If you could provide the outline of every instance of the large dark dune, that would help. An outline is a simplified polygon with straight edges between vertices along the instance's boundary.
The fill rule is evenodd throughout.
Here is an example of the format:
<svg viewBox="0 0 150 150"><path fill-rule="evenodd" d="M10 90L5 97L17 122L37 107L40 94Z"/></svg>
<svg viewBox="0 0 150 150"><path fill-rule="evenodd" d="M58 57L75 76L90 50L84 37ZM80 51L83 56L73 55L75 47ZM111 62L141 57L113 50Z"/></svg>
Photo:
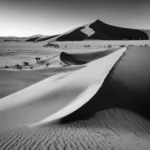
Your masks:
<svg viewBox="0 0 150 150"><path fill-rule="evenodd" d="M148 47L129 47L127 51L125 53L116 64L106 78L102 86L93 98L86 104L78 110L65 118L61 121L72 121L82 119L87 119L91 117L97 112L101 111L102 110L113 108L121 108L128 109L137 113L149 119L150 119L150 65L150 48Z"/></svg>
<svg viewBox="0 0 150 150"><path fill-rule="evenodd" d="M71 32L60 35L58 38L54 39L54 41L74 41L91 40L148 40L149 38L149 30L132 29L128 28L119 27L107 24L99 20L96 20L96 21L90 24L80 27L76 29ZM91 35L88 35L82 31L82 29L88 30L92 30L95 32Z"/></svg>
<svg viewBox="0 0 150 150"><path fill-rule="evenodd" d="M97 59L100 58L101 58L110 54L116 51L118 49L110 49L112 50L102 51L95 52L85 53L80 53L72 54L68 54L64 52L61 53L60 56L61 61L69 65L81 65Z"/></svg>

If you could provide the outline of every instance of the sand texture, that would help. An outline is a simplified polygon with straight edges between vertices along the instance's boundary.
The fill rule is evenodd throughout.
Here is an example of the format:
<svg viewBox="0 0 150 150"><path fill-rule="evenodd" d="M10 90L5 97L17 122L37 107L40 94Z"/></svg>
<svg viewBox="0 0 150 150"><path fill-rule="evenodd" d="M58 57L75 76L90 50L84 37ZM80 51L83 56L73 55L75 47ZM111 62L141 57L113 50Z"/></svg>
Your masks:
<svg viewBox="0 0 150 150"><path fill-rule="evenodd" d="M40 128L36 128L24 126L20 127L9 128L1 129L0 132L0 149L3 150L29 150L27 149L36 150L94 150L142 150L149 150L150 146L149 139L150 141L150 123L141 117L133 113L126 110L116 109L111 109L109 110L101 111L91 118L92 119L78 121L66 124L60 123L53 124L48 127Z"/></svg>

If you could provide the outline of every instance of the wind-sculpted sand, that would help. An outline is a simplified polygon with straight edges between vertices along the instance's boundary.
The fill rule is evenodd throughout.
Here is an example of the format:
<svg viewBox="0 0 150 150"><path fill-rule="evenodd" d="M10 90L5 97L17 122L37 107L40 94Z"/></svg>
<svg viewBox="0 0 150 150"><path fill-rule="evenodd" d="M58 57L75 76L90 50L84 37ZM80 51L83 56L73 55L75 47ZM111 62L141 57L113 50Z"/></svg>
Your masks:
<svg viewBox="0 0 150 150"><path fill-rule="evenodd" d="M132 150L149 150L150 146L149 139L150 141L150 122L139 116L129 111L120 109L111 109L109 110L101 111L94 116L90 119L86 120L81 120L69 123L64 124L62 123L58 123L52 124L46 127L40 128L31 127L25 126L9 128L0 129L0 150L29 150L27 149L35 150Z"/></svg>
<svg viewBox="0 0 150 150"><path fill-rule="evenodd" d="M17 92L4 98L0 100L0 121L1 119L0 126L2 127L6 127L19 125L42 124L46 124L66 116L79 108L91 99L98 90L102 84L105 78L113 66L123 53L127 49L125 48L122 49L117 51L103 58L94 61L90 63L84 68L77 71L73 73L63 73L46 79L27 88ZM97 64L100 69L97 69ZM13 104L12 102L13 99Z"/></svg>
<svg viewBox="0 0 150 150"><path fill-rule="evenodd" d="M65 53L65 56L59 60L68 65L68 59L73 58L86 61L85 64L76 65L76 60L69 61L69 67L64 69L56 71L54 68L42 68L31 71L23 71L27 73L31 73L47 72L47 78L24 89L0 99L0 150L16 150L20 149L47 150L47 149L54 150L102 150L131 150L150 150L150 122L145 114L149 115L149 102L148 100L149 80L148 76L150 72L146 69L149 68L149 48L132 47L127 49L126 48L110 50L105 53L103 52L96 52L76 54L69 54ZM48 78L48 73L55 71L59 73L58 74ZM50 61L49 59L43 61L38 65L42 65ZM138 73L139 66L142 70L142 72ZM132 76L136 77L134 81ZM133 65L135 69L131 69Z"/></svg>

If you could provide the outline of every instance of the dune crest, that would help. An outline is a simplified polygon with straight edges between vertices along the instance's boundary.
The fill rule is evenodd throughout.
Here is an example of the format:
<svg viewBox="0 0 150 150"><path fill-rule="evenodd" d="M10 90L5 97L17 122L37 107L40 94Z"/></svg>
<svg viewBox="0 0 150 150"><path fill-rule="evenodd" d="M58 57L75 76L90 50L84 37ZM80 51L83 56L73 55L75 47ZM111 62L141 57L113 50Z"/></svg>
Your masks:
<svg viewBox="0 0 150 150"><path fill-rule="evenodd" d="M56 120L65 116L71 113L79 108L83 105L95 94L102 84L105 78L113 66L116 62L122 55L125 52L126 48L117 51L103 58L99 59L87 64L84 68L72 73L66 73L54 76L46 79L27 88L6 97L0 100L0 126L6 126L27 125L39 123L37 125L49 122L53 120ZM96 69L98 65L99 69ZM13 99L13 104L12 102Z"/></svg>

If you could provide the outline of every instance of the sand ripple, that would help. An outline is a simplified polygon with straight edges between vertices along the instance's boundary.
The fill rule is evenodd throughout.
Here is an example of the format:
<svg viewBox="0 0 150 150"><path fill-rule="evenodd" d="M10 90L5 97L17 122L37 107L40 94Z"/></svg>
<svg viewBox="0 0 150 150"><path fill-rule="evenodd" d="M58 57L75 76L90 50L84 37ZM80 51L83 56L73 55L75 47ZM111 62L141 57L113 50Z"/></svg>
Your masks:
<svg viewBox="0 0 150 150"><path fill-rule="evenodd" d="M42 128L36 128L24 126L4 129L0 129L0 150L24 150L28 149L35 150L102 150L145 150L150 150L150 144L149 142L150 138L150 123L143 118L129 111L121 109L112 109L98 112L95 116L88 120L82 120L66 124L58 123Z"/></svg>

